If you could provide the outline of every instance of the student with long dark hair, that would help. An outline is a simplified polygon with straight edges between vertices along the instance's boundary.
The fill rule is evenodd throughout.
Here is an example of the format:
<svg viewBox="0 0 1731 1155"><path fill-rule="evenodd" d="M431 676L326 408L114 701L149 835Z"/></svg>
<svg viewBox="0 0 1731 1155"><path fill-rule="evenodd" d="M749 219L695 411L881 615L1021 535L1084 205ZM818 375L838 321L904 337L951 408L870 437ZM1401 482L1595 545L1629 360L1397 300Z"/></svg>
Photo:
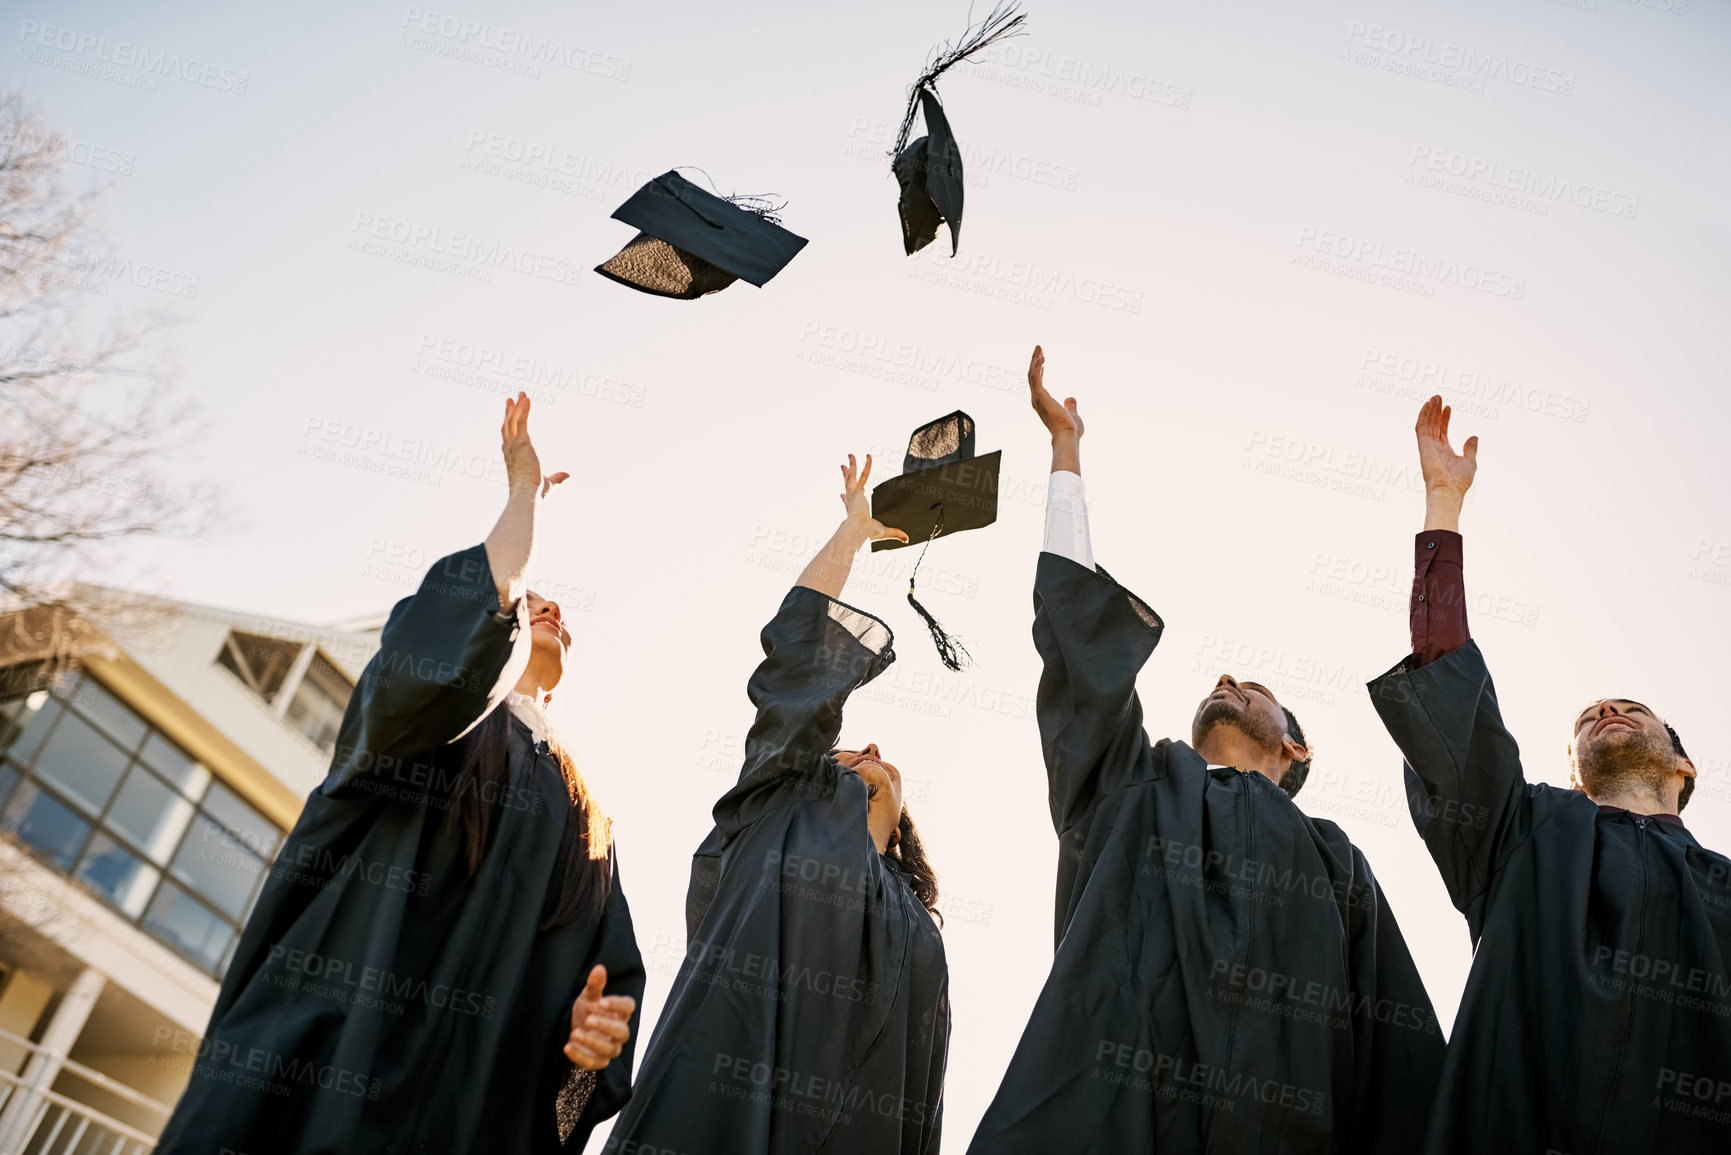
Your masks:
<svg viewBox="0 0 1731 1155"><path fill-rule="evenodd" d="M561 677L571 640L557 604L524 589L542 498L567 475L544 476L528 434L529 399L506 402L502 439L510 491L505 509L485 542L435 562L414 595L397 603L346 710L328 778L311 793L268 878L228 968L187 1089L156 1148L160 1155L214 1155L218 1152L579 1152L593 1127L619 1110L629 1093L632 1039L645 978L611 847L610 828L567 752L552 737L543 710Z"/></svg>
<svg viewBox="0 0 1731 1155"><path fill-rule="evenodd" d="M843 471L846 518L787 595L760 638L766 655L746 687L756 711L739 780L713 808L715 827L695 853L687 901L688 952L651 1041L635 1090L605 1149L614 1153L920 1155L937 1150L949 1023L946 959L935 912L937 885L902 797L901 774L875 745L837 749L844 704L894 660L891 631L881 620L839 601L857 549L873 539L906 537L871 518L865 488L872 459L859 471L852 456Z"/></svg>

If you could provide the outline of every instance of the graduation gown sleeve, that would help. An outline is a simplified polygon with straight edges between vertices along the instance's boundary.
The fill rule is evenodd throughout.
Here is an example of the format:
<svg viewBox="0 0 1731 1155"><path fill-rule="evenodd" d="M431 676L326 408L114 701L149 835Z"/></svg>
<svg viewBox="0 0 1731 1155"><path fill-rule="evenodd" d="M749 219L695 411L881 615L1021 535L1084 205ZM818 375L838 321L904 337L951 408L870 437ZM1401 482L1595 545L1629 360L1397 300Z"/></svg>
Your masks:
<svg viewBox="0 0 1731 1155"><path fill-rule="evenodd" d="M1467 917L1475 939L1483 928L1484 902L1493 877L1534 823L1532 793L1523 776L1517 744L1501 719L1494 685L1476 642L1469 642L1436 661L1416 668L1411 657L1369 684L1373 705L1404 757L1409 810L1436 863L1455 906Z"/></svg>
<svg viewBox="0 0 1731 1155"><path fill-rule="evenodd" d="M428 571L415 594L396 603L382 632L380 648L366 666L347 707L337 738L337 755L321 792L331 796L353 788L360 777L380 770L399 780L418 776L403 764L422 752L458 740L503 701L528 663L530 642L517 605L501 611L495 582L482 544L439 559Z"/></svg>
<svg viewBox="0 0 1731 1155"><path fill-rule="evenodd" d="M1085 817L1102 794L1129 784L1139 751L1147 742L1134 680L1157 644L1164 625L1152 609L1098 568L1093 572L1066 558L1045 551L1039 556L1034 593L1034 640L1043 664L1037 692L1036 711L1049 783L1049 801L1054 826L1060 838Z"/></svg>
<svg viewBox="0 0 1731 1155"><path fill-rule="evenodd" d="M726 838L775 809L798 801L829 797L835 789L835 764L827 757L840 732L844 704L853 690L875 677L894 660L891 633L878 619L805 586L791 588L774 618L763 629L760 640L766 657L749 680L747 693L757 712L745 742L745 757L738 783L719 800L713 811L718 831Z"/></svg>

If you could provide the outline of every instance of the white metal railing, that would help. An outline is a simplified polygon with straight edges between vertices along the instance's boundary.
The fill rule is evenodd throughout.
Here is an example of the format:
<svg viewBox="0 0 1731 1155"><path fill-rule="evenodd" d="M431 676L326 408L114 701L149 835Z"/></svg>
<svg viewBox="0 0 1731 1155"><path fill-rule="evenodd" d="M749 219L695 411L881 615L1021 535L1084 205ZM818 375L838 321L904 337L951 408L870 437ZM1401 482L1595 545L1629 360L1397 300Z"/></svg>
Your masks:
<svg viewBox="0 0 1731 1155"><path fill-rule="evenodd" d="M40 1068L35 1080L0 1069L0 1155L149 1155L156 1143L155 1137L50 1088L52 1083L64 1072L167 1120L172 1108L98 1071L47 1050L25 1038L0 1029L0 1040L17 1046L44 1062L26 1065Z"/></svg>

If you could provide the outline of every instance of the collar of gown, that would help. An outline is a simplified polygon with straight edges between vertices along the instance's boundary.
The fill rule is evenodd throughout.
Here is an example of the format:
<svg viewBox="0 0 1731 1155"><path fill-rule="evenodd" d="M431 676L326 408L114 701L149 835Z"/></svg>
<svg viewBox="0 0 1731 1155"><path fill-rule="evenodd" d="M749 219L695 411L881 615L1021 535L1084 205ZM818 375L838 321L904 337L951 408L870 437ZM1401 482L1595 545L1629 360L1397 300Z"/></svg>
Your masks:
<svg viewBox="0 0 1731 1155"><path fill-rule="evenodd" d="M513 691L508 694L507 702L511 711L528 726L536 742L546 742L550 744L555 740L551 722L542 706L530 695Z"/></svg>

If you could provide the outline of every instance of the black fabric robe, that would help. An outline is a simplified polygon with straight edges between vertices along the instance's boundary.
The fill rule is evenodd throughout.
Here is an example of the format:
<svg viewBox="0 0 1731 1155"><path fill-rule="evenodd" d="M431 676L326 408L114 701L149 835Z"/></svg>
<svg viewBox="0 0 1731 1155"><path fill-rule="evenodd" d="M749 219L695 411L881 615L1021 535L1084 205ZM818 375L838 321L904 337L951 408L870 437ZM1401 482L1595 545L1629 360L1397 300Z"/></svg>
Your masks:
<svg viewBox="0 0 1731 1155"><path fill-rule="evenodd" d="M949 1026L946 961L938 926L873 842L867 827L868 798L863 780L831 757L847 697L893 662L892 635L881 621L807 588L795 586L761 636L766 656L749 681L748 694L757 711L740 779L713 808L715 827L695 853L687 902L688 950L650 1044L631 1100L604 1148L619 1155L811 1155L920 1155L937 1151Z"/></svg>
<svg viewBox="0 0 1731 1155"><path fill-rule="evenodd" d="M1409 1155L1421 1135L1442 1057L1443 1037L1404 940L1365 858L1333 823L1305 816L1268 777L1207 764L1184 742L1148 741L1134 680L1159 640L1163 624L1151 609L1105 574L1042 552L1036 573L1034 638L1044 663L1036 703L1059 851L1056 958L1008 1071L968 1150L975 1155L1074 1155L1381 1152Z"/></svg>
<svg viewBox="0 0 1731 1155"><path fill-rule="evenodd" d="M156 1149L159 1155L214 1155L223 1149L249 1153L543 1152L560 1150L554 1103L573 1066L562 1054L574 1001L595 963L608 967L607 993L642 997L644 973L616 870L602 918L538 931L570 802L558 764L521 721L512 717L509 787L496 793L493 836L476 875L469 875L460 828L445 820L460 798L454 788L475 724L503 701L527 662L530 637L522 608L502 614L483 546L435 562L415 594L397 603L346 710L329 776L313 793L286 840L237 947L202 1042L171 1049L196 1057L192 1078ZM604 1071L564 1150L578 1152L595 1124L616 1112L630 1093L631 1045Z"/></svg>
<svg viewBox="0 0 1731 1155"><path fill-rule="evenodd" d="M1573 1155L1731 1151L1731 859L1706 849L1684 828L1626 812L1604 813L1583 793L1525 781L1516 743L1503 725L1494 688L1478 644L1470 642L1423 667L1410 658L1369 685L1374 705L1403 754L1410 809L1457 908L1465 915L1476 951L1451 1036L1426 1152L1555 1151Z"/></svg>

